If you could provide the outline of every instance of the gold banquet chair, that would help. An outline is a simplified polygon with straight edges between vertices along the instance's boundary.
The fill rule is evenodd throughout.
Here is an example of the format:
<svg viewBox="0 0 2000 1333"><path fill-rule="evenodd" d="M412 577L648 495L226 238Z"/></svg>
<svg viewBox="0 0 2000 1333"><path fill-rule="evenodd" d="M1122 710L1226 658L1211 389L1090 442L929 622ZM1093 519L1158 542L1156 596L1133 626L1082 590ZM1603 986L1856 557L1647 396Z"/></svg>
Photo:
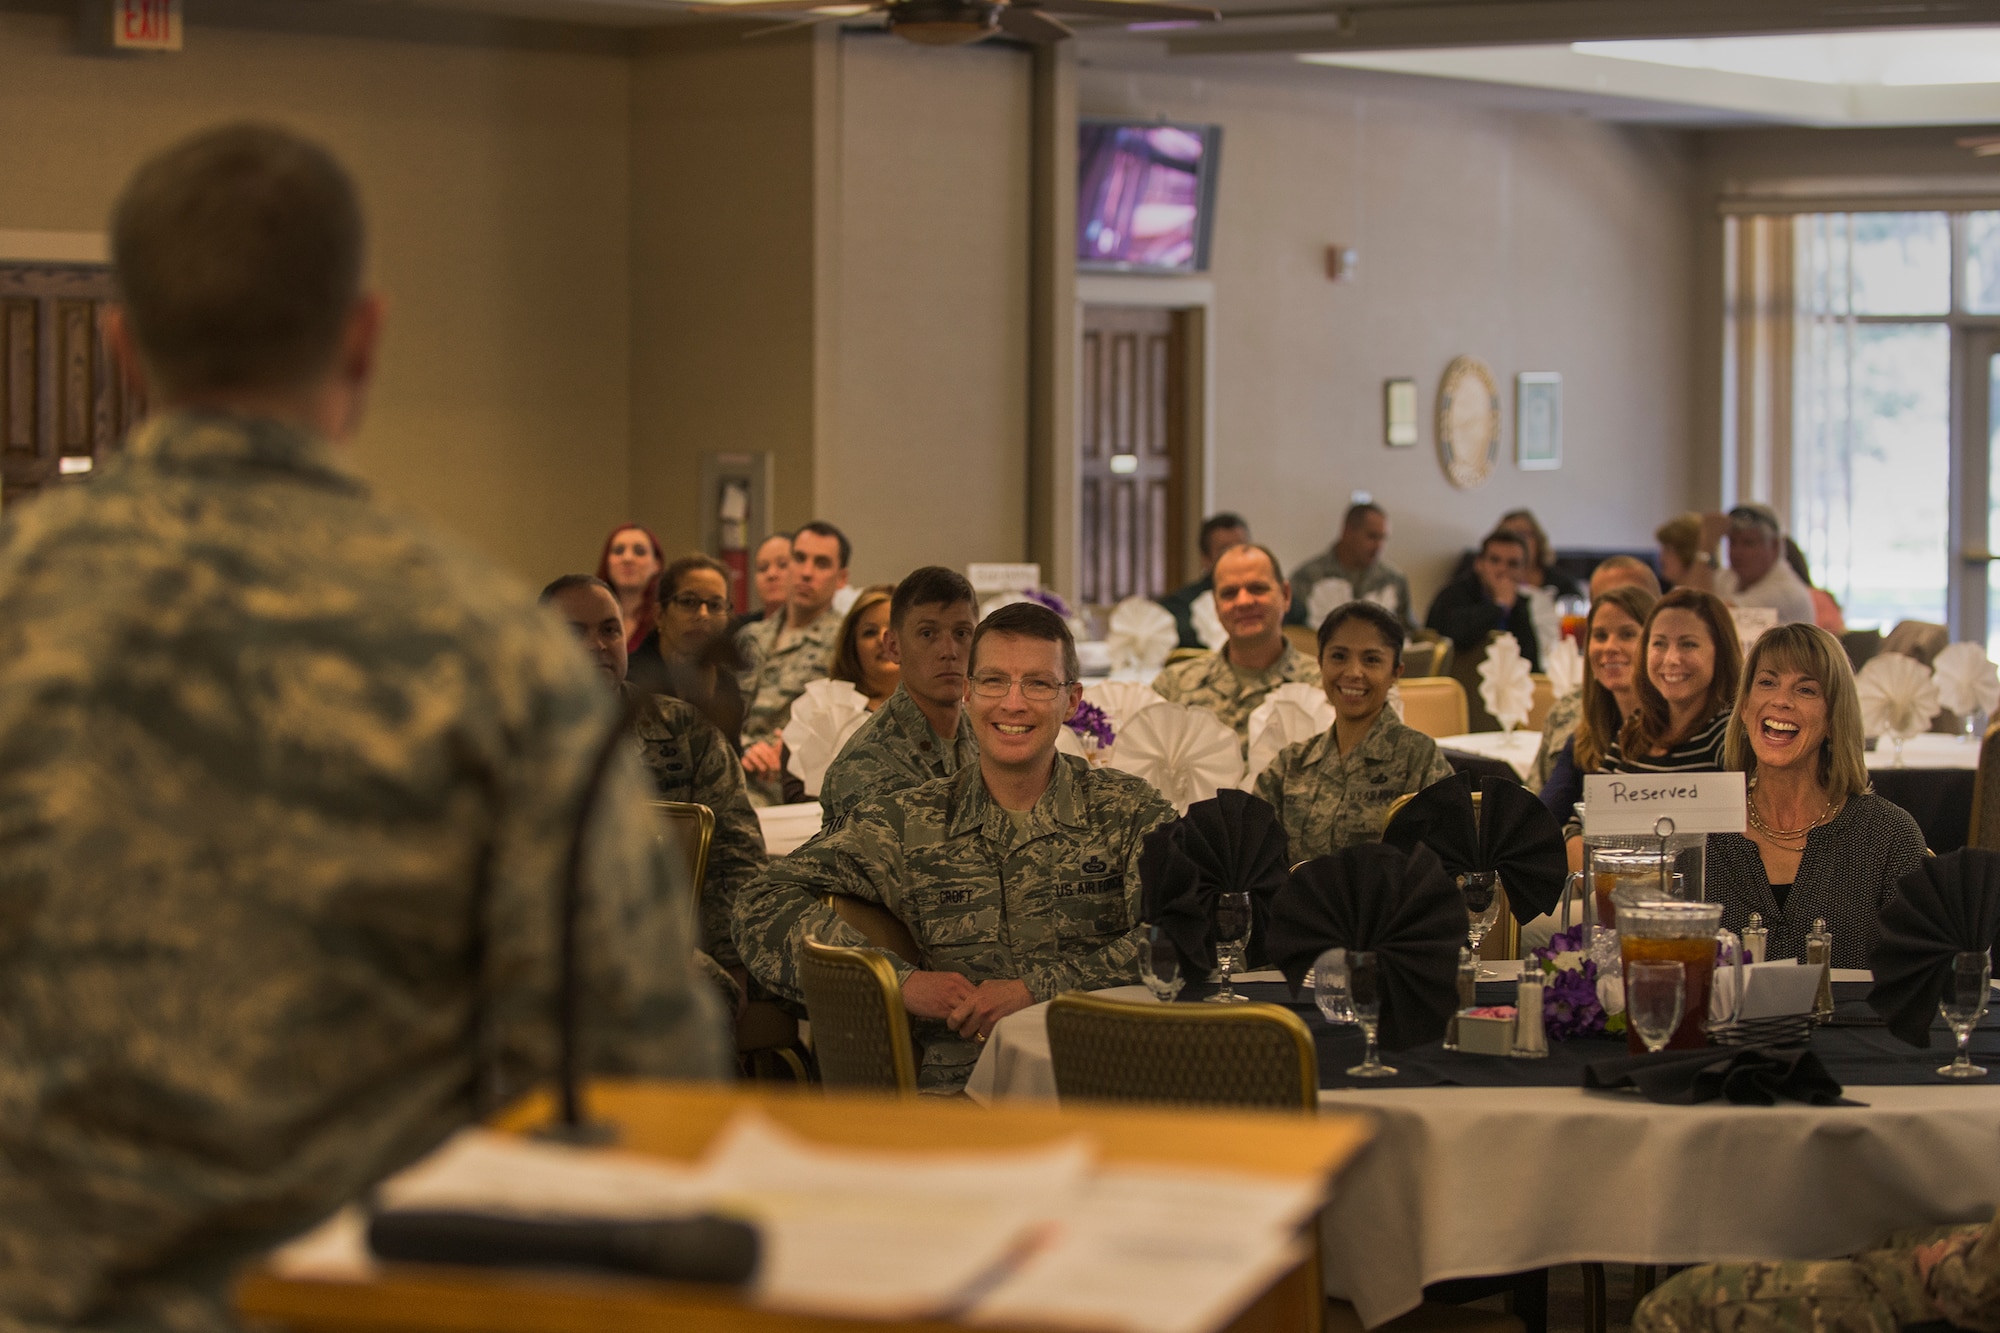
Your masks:
<svg viewBox="0 0 2000 1333"><path fill-rule="evenodd" d="M1469 707L1464 687L1457 679L1449 676L1431 676L1412 678L1406 675L1398 684L1404 707L1404 721L1408 726L1433 738L1466 734L1469 726Z"/></svg>
<svg viewBox="0 0 2000 1333"><path fill-rule="evenodd" d="M1449 676L1453 662L1454 645L1448 637L1435 630L1421 629L1410 632L1405 649L1405 679L1415 677Z"/></svg>
<svg viewBox="0 0 2000 1333"><path fill-rule="evenodd" d="M1050 1001L1046 1023L1053 1067L1059 1098L1189 1105L1263 1107L1312 1113L1317 1107L1317 1063L1311 1033L1297 1016L1279 1006L1256 1004L1223 1007L1126 1003L1082 994L1063 994Z"/></svg>
<svg viewBox="0 0 2000 1333"><path fill-rule="evenodd" d="M894 1091L913 1096L916 1090L916 1061L910 1027L893 967L877 951L829 946L809 938L802 941L800 976L823 1084L830 1087Z"/></svg>
<svg viewBox="0 0 2000 1333"><path fill-rule="evenodd" d="M715 825L713 812L707 806L696 803L659 800L652 803L661 818L664 844L670 852L678 855L686 868L690 890L690 917L691 937L698 945L701 939L700 904Z"/></svg>

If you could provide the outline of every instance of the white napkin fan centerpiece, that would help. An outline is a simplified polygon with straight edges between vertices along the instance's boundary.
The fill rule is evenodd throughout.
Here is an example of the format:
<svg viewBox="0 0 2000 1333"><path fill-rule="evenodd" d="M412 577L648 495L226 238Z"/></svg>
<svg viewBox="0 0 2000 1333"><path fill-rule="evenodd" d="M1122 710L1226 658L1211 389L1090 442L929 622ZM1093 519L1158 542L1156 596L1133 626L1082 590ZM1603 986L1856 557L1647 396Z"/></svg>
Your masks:
<svg viewBox="0 0 2000 1333"><path fill-rule="evenodd" d="M1541 654L1545 671L1550 680L1554 697L1560 699L1580 689L1584 682L1585 665L1582 654L1573 639L1566 635L1562 635Z"/></svg>
<svg viewBox="0 0 2000 1333"><path fill-rule="evenodd" d="M1308 593L1307 604L1309 623L1316 629L1332 611L1354 599L1353 586L1347 579L1336 577L1327 577L1316 582Z"/></svg>
<svg viewBox="0 0 2000 1333"><path fill-rule="evenodd" d="M1248 761L1244 778L1245 788L1251 788L1280 752L1291 745L1318 736L1334 725L1337 714L1322 689L1304 683L1288 682L1275 688L1252 713L1248 723Z"/></svg>
<svg viewBox="0 0 2000 1333"><path fill-rule="evenodd" d="M1192 802L1214 797L1219 790L1240 785L1245 770L1236 732L1207 710L1162 701L1159 706L1144 710L1118 728L1117 742L1105 764L1145 779L1184 815Z"/></svg>
<svg viewBox="0 0 2000 1333"><path fill-rule="evenodd" d="M1164 666L1168 656L1179 643L1178 626L1173 615L1158 603L1146 598L1134 596L1119 602L1109 615L1106 637L1112 671L1149 670L1156 673Z"/></svg>
<svg viewBox="0 0 2000 1333"><path fill-rule="evenodd" d="M1903 742L1926 730L1942 706L1938 684L1931 669L1905 654L1884 652L1870 659L1857 674L1856 681L1865 736L1872 737L1889 736L1895 745L1895 764L1900 768Z"/></svg>
<svg viewBox="0 0 2000 1333"><path fill-rule="evenodd" d="M1203 645L1212 651L1219 651L1228 641L1227 632L1221 621L1213 594L1198 597L1191 608L1190 619L1197 636Z"/></svg>
<svg viewBox="0 0 2000 1333"><path fill-rule="evenodd" d="M1112 749L1116 748L1117 739L1122 737L1128 723L1142 712L1152 708L1166 705L1167 701L1148 684L1127 680L1109 680L1088 684L1083 691L1084 700L1095 705L1104 712L1113 730L1114 738Z"/></svg>
<svg viewBox="0 0 2000 1333"><path fill-rule="evenodd" d="M1991 714L2000 703L2000 673L1981 645L1973 642L1960 642L1943 648L1934 659L1933 672L1943 707L1969 721L1977 714Z"/></svg>
<svg viewBox="0 0 2000 1333"><path fill-rule="evenodd" d="M818 797L826 771L846 743L870 718L866 698L850 682L821 679L811 682L793 704L791 714L783 730L788 754L787 769L801 780L809 797Z"/></svg>
<svg viewBox="0 0 2000 1333"><path fill-rule="evenodd" d="M1501 725L1504 732L1509 732L1526 721L1532 710L1534 690L1529 662L1521 655L1519 644L1513 635L1502 633L1488 647L1486 657L1476 669L1480 678L1479 695L1486 709Z"/></svg>

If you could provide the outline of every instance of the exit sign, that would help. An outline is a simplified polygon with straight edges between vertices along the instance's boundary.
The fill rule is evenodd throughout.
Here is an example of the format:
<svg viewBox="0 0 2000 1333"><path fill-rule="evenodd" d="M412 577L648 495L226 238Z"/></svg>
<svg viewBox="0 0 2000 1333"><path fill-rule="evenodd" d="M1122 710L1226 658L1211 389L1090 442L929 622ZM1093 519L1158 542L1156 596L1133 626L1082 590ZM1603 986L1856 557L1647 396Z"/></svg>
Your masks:
<svg viewBox="0 0 2000 1333"><path fill-rule="evenodd" d="M116 48L133 50L176 51L182 49L183 18L181 0L112 0L111 9L112 44Z"/></svg>

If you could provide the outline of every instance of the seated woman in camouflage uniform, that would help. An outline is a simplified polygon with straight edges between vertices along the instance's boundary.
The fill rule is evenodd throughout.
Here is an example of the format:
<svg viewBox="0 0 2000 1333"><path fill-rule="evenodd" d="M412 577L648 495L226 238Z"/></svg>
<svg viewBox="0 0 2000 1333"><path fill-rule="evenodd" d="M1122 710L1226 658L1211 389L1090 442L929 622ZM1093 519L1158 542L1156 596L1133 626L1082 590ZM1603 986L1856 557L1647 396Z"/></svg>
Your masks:
<svg viewBox="0 0 2000 1333"><path fill-rule="evenodd" d="M1337 717L1326 733L1283 749L1256 781L1254 792L1276 809L1287 834L1293 862L1327 855L1342 848L1379 839L1392 801L1451 775L1452 770L1432 739L1405 725L1387 705L1389 689L1402 675L1403 626L1397 617L1373 603L1355 601L1334 609L1319 627L1317 656L1324 689Z"/></svg>

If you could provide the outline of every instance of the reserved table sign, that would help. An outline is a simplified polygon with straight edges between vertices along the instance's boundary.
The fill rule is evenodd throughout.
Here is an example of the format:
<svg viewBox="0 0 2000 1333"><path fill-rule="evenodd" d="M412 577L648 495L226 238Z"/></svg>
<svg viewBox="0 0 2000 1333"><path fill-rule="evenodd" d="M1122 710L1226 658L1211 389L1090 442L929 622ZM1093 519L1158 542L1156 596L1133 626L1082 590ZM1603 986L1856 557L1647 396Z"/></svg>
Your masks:
<svg viewBox="0 0 2000 1333"><path fill-rule="evenodd" d="M1037 563L975 563L967 564L966 576L976 593L983 595L1002 593L1035 591L1040 589L1041 566Z"/></svg>
<svg viewBox="0 0 2000 1333"><path fill-rule="evenodd" d="M1656 774L1599 774L1584 777L1584 832L1591 836L1657 836L1662 817L1672 819L1674 834L1742 832L1746 824L1746 781L1742 772L1693 772Z"/></svg>

